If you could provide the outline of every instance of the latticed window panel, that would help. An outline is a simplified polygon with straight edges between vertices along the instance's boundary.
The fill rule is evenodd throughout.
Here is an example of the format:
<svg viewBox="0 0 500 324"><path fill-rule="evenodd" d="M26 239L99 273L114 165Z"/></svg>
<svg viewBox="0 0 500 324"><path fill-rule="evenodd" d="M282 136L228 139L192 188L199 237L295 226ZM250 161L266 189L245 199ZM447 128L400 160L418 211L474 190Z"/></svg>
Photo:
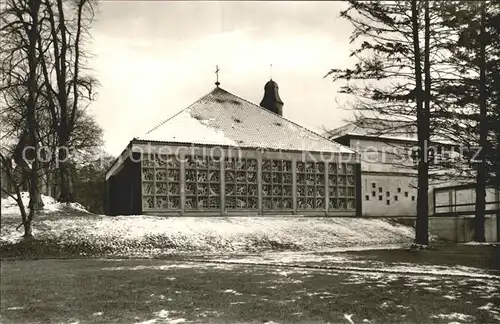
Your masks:
<svg viewBox="0 0 500 324"><path fill-rule="evenodd" d="M330 210L356 210L356 183L355 164L345 163L328 163L328 189L329 197L328 206Z"/></svg>
<svg viewBox="0 0 500 324"><path fill-rule="evenodd" d="M224 162L225 200L225 209L255 209L258 207L257 203L258 199L257 180L257 159L246 159L226 158Z"/></svg>
<svg viewBox="0 0 500 324"><path fill-rule="evenodd" d="M147 182L143 181L142 187L143 195L153 195L154 193L154 182Z"/></svg>
<svg viewBox="0 0 500 324"><path fill-rule="evenodd" d="M181 208L180 199L180 161L175 155L159 155L151 154L143 157L142 161L142 182L143 204L143 209L177 210Z"/></svg>
<svg viewBox="0 0 500 324"><path fill-rule="evenodd" d="M262 160L262 183L263 209L271 209L276 210L289 209L293 209L293 187L292 162L285 160Z"/></svg>
<svg viewBox="0 0 500 324"><path fill-rule="evenodd" d="M220 179L220 159L215 157L193 156L187 156L185 162L185 193L186 195L185 208L192 210L220 209L220 188L221 184Z"/></svg>
<svg viewBox="0 0 500 324"><path fill-rule="evenodd" d="M143 204L143 208L146 209L153 209L154 207L154 197L152 196L147 196L143 195L143 200L142 198Z"/></svg>
<svg viewBox="0 0 500 324"><path fill-rule="evenodd" d="M297 181L296 185L297 201L297 209L316 209L325 210L325 162L308 162L298 161L296 167L296 177Z"/></svg>
<svg viewBox="0 0 500 324"><path fill-rule="evenodd" d="M142 179L145 181L153 181L154 179L154 168L143 168L142 171Z"/></svg>
<svg viewBox="0 0 500 324"><path fill-rule="evenodd" d="M165 181L164 183L160 182L156 182L156 187L155 194L158 195L167 195L168 189L168 185Z"/></svg>

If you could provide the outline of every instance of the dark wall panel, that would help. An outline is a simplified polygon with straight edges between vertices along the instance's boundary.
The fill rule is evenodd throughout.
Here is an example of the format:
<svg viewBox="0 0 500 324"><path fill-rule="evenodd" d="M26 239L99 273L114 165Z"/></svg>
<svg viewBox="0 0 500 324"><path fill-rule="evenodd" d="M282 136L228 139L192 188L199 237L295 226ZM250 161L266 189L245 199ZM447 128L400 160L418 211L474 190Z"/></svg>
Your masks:
<svg viewBox="0 0 500 324"><path fill-rule="evenodd" d="M361 217L362 215L362 179L361 174L362 176L361 169L361 164L357 162L356 167L356 195L356 216Z"/></svg>
<svg viewBox="0 0 500 324"><path fill-rule="evenodd" d="M131 207L130 214L134 214L138 215L142 214L142 202L141 179L141 165L140 160L141 156L140 153L133 153L132 160L128 160L129 162L128 170L129 168L128 177L130 185L130 191Z"/></svg>
<svg viewBox="0 0 500 324"><path fill-rule="evenodd" d="M116 174L108 179L106 183L106 215L121 215L142 214L141 188L141 177L140 162L133 162L135 161L139 161L140 155L139 153L134 153L132 161L129 157L126 161L125 159L123 168Z"/></svg>

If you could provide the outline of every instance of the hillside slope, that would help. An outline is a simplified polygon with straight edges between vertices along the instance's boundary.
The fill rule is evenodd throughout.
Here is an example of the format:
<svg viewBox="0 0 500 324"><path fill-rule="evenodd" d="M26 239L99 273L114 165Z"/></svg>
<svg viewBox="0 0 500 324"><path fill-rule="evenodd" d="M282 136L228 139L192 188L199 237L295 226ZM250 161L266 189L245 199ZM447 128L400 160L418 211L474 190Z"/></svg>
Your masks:
<svg viewBox="0 0 500 324"><path fill-rule="evenodd" d="M289 217L182 217L130 216L111 217L87 213L80 205L65 206L54 202L46 205L46 209L34 222L34 234L38 242L60 247L71 246L75 248L82 247L82 253L94 253L128 255L137 253L150 255L189 252L216 253L221 252L244 253L271 250L285 250L318 251L351 247L367 247L410 244L415 236L412 228L390 222L382 219ZM0 245L14 245L21 240L22 233L15 229L20 222L19 212L2 199L2 219Z"/></svg>

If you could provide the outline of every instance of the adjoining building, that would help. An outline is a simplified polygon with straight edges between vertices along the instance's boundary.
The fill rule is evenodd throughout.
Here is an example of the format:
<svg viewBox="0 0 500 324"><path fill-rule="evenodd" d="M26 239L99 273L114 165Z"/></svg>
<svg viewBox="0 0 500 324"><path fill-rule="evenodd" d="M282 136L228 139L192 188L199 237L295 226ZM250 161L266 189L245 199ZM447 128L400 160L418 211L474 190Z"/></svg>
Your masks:
<svg viewBox="0 0 500 324"><path fill-rule="evenodd" d="M239 97L217 86L209 93L175 115L165 120L143 136L132 140L106 174L106 215L130 214L181 215L273 215L284 214L326 216L361 216L361 167L353 150L318 134L283 117L283 102L279 96L277 83L271 80L266 83L264 96L260 106Z"/></svg>
<svg viewBox="0 0 500 324"><path fill-rule="evenodd" d="M416 216L417 204L417 170L418 150L417 135L415 123L375 118L359 118L354 122L348 123L341 127L328 131L323 135L332 140L349 147L358 153L361 161L361 185L363 212L363 216ZM449 141L442 139L435 139L429 145L430 158L431 164L429 190L429 215L443 216L468 215L473 214L475 201L474 172L467 174L463 171L460 175L450 164L455 164L461 156L460 149ZM487 198L487 213L492 214L499 208L499 191L490 187L486 190Z"/></svg>

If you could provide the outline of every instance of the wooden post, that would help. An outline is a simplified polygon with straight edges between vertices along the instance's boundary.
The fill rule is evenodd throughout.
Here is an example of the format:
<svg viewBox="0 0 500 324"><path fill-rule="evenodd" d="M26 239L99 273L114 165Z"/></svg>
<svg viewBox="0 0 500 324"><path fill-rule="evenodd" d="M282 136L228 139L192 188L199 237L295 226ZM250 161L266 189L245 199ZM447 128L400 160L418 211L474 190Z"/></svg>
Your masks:
<svg viewBox="0 0 500 324"><path fill-rule="evenodd" d="M263 215L263 200L262 193L263 195L262 188L262 154L257 154L257 176L258 204L258 213L259 215Z"/></svg>
<svg viewBox="0 0 500 324"><path fill-rule="evenodd" d="M220 209L221 215L225 215L225 156L225 152L221 150L220 163L220 205L221 203Z"/></svg>
<svg viewBox="0 0 500 324"><path fill-rule="evenodd" d="M296 162L297 160L295 156L291 158L292 168L292 206L293 210L292 212L295 216L297 213L297 181L296 166Z"/></svg>
<svg viewBox="0 0 500 324"><path fill-rule="evenodd" d="M106 181L105 182L105 189L104 208L104 214L109 216L109 215L113 214L111 212L111 177ZM142 173L141 176L142 178Z"/></svg>
<svg viewBox="0 0 500 324"><path fill-rule="evenodd" d="M495 193L496 191L495 198L497 203L496 205L497 209L496 216L496 220L497 242L500 242L500 191L497 187L495 190Z"/></svg>
<svg viewBox="0 0 500 324"><path fill-rule="evenodd" d="M457 191L456 189L452 189L454 193L454 212L457 212Z"/></svg>
<svg viewBox="0 0 500 324"><path fill-rule="evenodd" d="M182 216L185 214L185 203L186 199L185 186L186 179L185 174L185 157L186 155L184 151L179 153L180 171L179 170L180 174L179 180L180 184L180 205L181 203L180 210L181 208L180 213Z"/></svg>
<svg viewBox="0 0 500 324"><path fill-rule="evenodd" d="M361 218L362 214L362 180L361 163L356 163L355 166L355 176L356 186L355 190L356 194L356 216Z"/></svg>
<svg viewBox="0 0 500 324"><path fill-rule="evenodd" d="M324 165L325 171L324 169L325 185L325 198L324 196L325 202L325 215L328 215L329 209L329 166L331 162L329 161L330 162L325 162Z"/></svg>

